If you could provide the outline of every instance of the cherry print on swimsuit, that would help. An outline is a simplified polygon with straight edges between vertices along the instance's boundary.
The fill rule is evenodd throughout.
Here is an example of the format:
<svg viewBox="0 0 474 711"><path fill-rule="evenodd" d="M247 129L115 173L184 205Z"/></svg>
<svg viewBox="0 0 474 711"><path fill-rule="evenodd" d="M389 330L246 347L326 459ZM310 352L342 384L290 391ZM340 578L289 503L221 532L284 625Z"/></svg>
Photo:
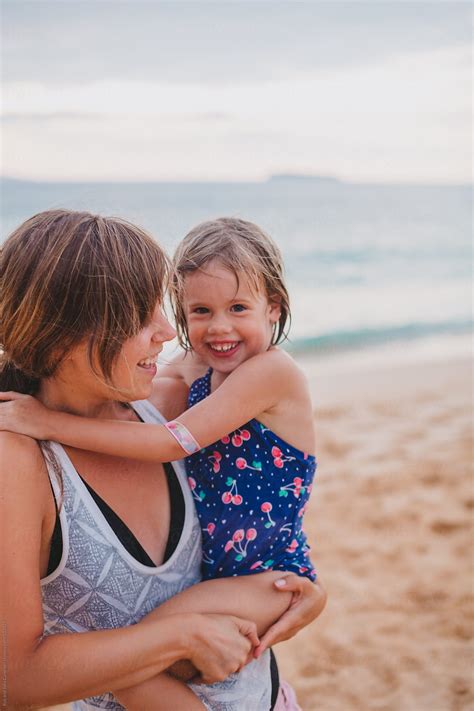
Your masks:
<svg viewBox="0 0 474 711"><path fill-rule="evenodd" d="M308 555L309 549L302 527L302 519L308 500L316 467L315 458L291 446L256 419L252 420L215 443L186 458L186 469L203 534L203 578L207 579L255 573L270 569L289 570L315 581L316 573ZM203 377L196 380L191 386L188 401L189 408L210 394L212 368Z"/></svg>

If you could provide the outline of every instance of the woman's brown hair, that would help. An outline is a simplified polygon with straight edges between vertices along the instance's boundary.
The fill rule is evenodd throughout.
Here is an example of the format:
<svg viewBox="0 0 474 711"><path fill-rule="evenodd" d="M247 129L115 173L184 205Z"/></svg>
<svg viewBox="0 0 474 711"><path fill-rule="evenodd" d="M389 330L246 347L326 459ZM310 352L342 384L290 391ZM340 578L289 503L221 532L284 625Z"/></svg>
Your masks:
<svg viewBox="0 0 474 711"><path fill-rule="evenodd" d="M190 347L184 303L184 284L186 275L203 268L211 261L216 261L235 275L238 283L240 275L245 274L256 291L263 289L270 301L276 301L280 305L281 314L273 333L272 344L277 344L286 338L291 316L288 292L285 283L282 256L277 246L265 232L255 224L239 218L224 217L202 223L191 230L177 247L173 260L173 273L171 285L171 298L176 321L177 336L181 346L188 351Z"/></svg>
<svg viewBox="0 0 474 711"><path fill-rule="evenodd" d="M86 340L91 367L109 383L114 363L124 341L139 331L153 312L156 303L163 300L168 281L168 261L162 249L145 231L122 219L65 210L50 210L33 216L14 231L3 245L0 264L0 347L3 351L0 366L0 389L35 394L41 379L52 376L69 349Z"/></svg>

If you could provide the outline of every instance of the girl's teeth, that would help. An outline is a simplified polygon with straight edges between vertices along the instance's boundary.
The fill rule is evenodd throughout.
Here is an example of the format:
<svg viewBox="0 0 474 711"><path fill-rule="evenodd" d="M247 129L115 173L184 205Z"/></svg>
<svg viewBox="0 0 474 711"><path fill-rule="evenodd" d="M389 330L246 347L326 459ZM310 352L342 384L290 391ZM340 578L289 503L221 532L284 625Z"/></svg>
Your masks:
<svg viewBox="0 0 474 711"><path fill-rule="evenodd" d="M221 352L226 352L234 348L236 344L232 343L233 344L217 345L212 345L211 343L211 348L214 350Z"/></svg>

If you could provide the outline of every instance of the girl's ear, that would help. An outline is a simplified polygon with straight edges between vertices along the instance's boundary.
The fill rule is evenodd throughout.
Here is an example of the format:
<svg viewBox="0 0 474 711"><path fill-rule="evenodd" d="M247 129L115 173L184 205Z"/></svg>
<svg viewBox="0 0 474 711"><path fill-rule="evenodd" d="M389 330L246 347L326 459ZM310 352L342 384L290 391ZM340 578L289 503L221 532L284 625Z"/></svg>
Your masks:
<svg viewBox="0 0 474 711"><path fill-rule="evenodd" d="M281 299L277 294L269 298L269 305L270 309L269 313L270 317L270 321L273 323L277 323L280 318L281 314Z"/></svg>

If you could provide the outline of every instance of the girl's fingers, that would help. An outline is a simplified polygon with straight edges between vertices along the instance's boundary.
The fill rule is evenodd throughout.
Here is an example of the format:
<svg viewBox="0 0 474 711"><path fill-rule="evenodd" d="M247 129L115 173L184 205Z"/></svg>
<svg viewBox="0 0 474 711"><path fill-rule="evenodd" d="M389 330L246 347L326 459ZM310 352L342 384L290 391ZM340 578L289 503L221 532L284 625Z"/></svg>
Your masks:
<svg viewBox="0 0 474 711"><path fill-rule="evenodd" d="M13 391L0 391L0 400L3 401L7 401L20 399L26 397L28 397L23 394Z"/></svg>

